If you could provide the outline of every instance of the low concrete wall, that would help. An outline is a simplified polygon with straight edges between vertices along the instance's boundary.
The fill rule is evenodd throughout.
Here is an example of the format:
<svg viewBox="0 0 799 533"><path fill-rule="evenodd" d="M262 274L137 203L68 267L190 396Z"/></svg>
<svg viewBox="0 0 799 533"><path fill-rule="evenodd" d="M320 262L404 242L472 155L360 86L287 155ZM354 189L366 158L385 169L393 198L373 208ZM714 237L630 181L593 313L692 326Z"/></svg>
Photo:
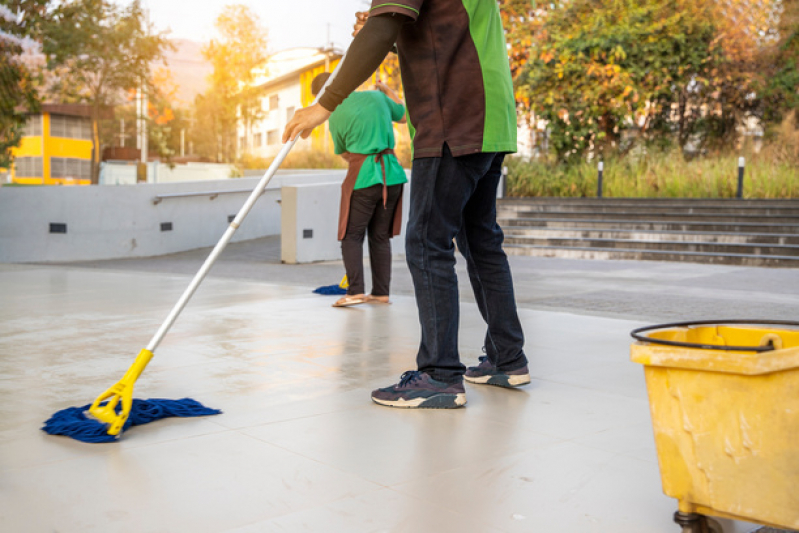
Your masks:
<svg viewBox="0 0 799 533"><path fill-rule="evenodd" d="M228 218L236 214L258 182L257 177L214 181L116 186L52 187L0 187L0 262L53 262L153 256L215 245L229 224ZM308 175L293 173L276 175L234 237L234 241L244 240L279 234L281 221L280 188L285 184L315 183L343 179L343 171L334 171L324 175L315 173ZM164 198L156 204L153 200L157 195L212 192L213 191L244 191L218 195L210 200L208 195Z"/></svg>
<svg viewBox="0 0 799 533"><path fill-rule="evenodd" d="M330 183L309 183L294 185L284 185L282 189L281 258L284 263L305 263L341 259L340 243L337 238L341 188L341 180ZM405 255L405 226L408 216L410 188L407 183L404 189L402 234L392 239L392 252L395 257ZM368 256L368 244L364 244L364 253Z"/></svg>
<svg viewBox="0 0 799 533"><path fill-rule="evenodd" d="M165 163L157 162L149 162L147 166L147 183L162 183L219 180L229 179L233 171L233 166L224 164L191 162L184 164L176 164L171 166ZM99 183L103 185L131 185L136 184L137 176L137 166L135 162L125 162L109 161L101 164Z"/></svg>

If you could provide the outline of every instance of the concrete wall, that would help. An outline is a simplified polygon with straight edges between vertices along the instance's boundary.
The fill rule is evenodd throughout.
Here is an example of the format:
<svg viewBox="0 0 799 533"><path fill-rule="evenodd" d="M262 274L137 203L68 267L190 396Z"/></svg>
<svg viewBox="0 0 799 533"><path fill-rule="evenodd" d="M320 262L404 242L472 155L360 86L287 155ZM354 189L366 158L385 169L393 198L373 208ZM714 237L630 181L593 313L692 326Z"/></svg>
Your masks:
<svg viewBox="0 0 799 533"><path fill-rule="evenodd" d="M53 187L0 187L0 262L59 262L159 255L215 245L228 226L228 217L237 213L258 181L257 177L198 182L117 186ZM281 209L279 188L286 184L343 181L344 171L333 171L326 174L316 173L308 175L293 173L276 175L234 237L235 241L280 234ZM165 198L156 204L152 201L157 195L220 191L242 191L219 195L214 199L204 196ZM66 225L66 233L59 233L64 227L50 224ZM161 227L171 222L172 230Z"/></svg>
<svg viewBox="0 0 799 533"><path fill-rule="evenodd" d="M294 185L284 185L282 191L282 219L281 260L286 263L305 263L341 259L340 243L337 238L340 201L341 180L331 183L310 183ZM410 188L407 183L404 189L402 234L392 239L392 252L395 257L405 254L405 226L408 216ZM365 242L364 253L368 256L368 246Z"/></svg>
<svg viewBox="0 0 799 533"><path fill-rule="evenodd" d="M230 178L233 171L232 165L209 163L194 163L178 164L171 167L167 164L158 162L149 162L147 166L147 183L163 183L212 180L222 180ZM136 184L136 163L130 162L121 162L109 161L101 164L99 183L103 185L131 185Z"/></svg>

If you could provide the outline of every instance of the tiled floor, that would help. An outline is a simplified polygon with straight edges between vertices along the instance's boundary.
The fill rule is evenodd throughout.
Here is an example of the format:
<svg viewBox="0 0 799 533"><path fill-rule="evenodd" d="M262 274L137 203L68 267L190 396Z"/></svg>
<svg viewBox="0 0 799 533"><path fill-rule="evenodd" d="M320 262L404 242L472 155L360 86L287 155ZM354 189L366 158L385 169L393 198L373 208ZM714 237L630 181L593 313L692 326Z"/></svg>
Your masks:
<svg viewBox="0 0 799 533"><path fill-rule="evenodd" d="M419 333L415 304L411 296L395 296L393 304L333 310L330 297L313 296L308 288L214 278L207 279L157 351L156 356L138 382L135 397L194 398L225 413L202 419L169 419L129 430L118 443L93 445L43 434L38 428L50 414L65 407L86 404L123 374L187 285L187 276L58 267L0 265L0 532L50 532L431 532L680 533L670 519L676 504L662 494L642 370L628 359L629 331L640 324L632 321L521 309L534 381L521 391L467 385L468 407L455 411L393 410L370 403L369 391L396 381L402 371L412 368ZM461 320L461 352L466 363L476 362L484 332L476 307L465 302ZM749 530L728 523L725 532Z"/></svg>

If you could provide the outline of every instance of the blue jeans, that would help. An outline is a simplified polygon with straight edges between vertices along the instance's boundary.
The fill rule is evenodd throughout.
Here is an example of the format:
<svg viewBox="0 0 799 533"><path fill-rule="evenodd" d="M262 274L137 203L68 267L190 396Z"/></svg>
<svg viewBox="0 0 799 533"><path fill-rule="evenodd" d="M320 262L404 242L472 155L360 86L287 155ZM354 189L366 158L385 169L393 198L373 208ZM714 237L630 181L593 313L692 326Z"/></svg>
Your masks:
<svg viewBox="0 0 799 533"><path fill-rule="evenodd" d="M412 170L409 219L406 231L406 257L413 280L421 328L421 341L417 359L418 369L441 381L459 383L465 370L458 352L459 298L453 239L457 241L458 249L465 258L477 305L488 327L485 339L486 356L501 370L515 370L528 364L523 349L524 337L518 317L511 273L502 245L504 236L496 221L496 193L505 154L482 153L454 158L446 145L442 157L414 159Z"/></svg>

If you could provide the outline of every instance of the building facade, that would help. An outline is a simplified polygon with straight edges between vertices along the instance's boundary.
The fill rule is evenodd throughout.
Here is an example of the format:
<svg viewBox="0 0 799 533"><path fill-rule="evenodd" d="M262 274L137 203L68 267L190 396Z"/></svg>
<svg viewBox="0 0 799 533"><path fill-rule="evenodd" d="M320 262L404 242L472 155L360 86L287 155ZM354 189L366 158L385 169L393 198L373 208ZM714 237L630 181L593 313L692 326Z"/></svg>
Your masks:
<svg viewBox="0 0 799 533"><path fill-rule="evenodd" d="M271 56L263 73L256 78L256 87L258 91L263 118L248 124L238 121L238 153L240 157L246 154L254 157L271 158L277 155L282 147L281 139L284 128L296 110L310 104L314 98L311 92L311 83L315 76L323 72L330 72L335 68L342 56L339 52L329 49L305 48L295 48L276 53ZM296 150L320 149L333 151L326 125L315 130L308 140L299 139Z"/></svg>
<svg viewBox="0 0 799 533"><path fill-rule="evenodd" d="M94 145L90 107L86 105L72 104L43 104L41 113L28 116L20 146L13 149L14 163L10 171L10 179L12 183L43 185L86 185L91 183L91 163L94 152Z"/></svg>

